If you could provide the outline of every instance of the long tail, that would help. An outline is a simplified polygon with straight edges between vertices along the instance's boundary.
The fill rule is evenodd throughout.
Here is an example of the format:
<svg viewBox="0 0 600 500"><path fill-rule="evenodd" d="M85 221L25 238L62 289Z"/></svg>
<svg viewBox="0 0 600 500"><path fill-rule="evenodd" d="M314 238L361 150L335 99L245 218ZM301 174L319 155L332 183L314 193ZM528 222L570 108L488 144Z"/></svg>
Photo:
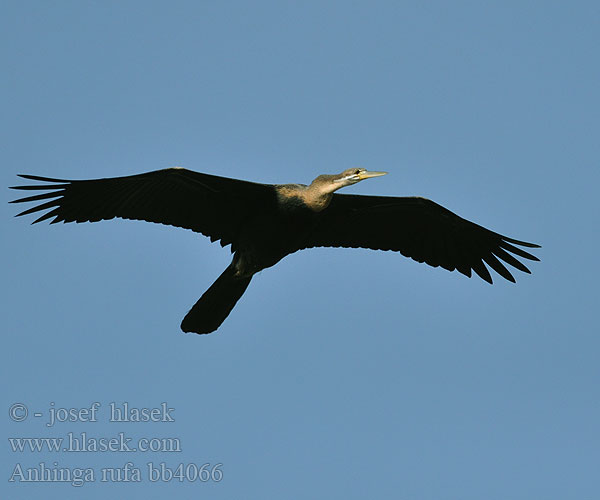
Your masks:
<svg viewBox="0 0 600 500"><path fill-rule="evenodd" d="M192 332L200 334L207 334L212 332L219 328L219 327L227 317L250 283L252 276L248 277L236 277L233 265L230 265L201 297L191 309L184 318L181 324L181 329L185 332Z"/></svg>

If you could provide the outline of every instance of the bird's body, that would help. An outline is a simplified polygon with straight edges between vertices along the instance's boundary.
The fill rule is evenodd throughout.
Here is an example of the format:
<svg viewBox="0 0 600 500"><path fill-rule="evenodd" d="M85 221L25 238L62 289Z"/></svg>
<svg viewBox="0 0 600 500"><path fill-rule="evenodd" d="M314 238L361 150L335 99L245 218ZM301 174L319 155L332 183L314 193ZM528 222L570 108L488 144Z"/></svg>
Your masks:
<svg viewBox="0 0 600 500"><path fill-rule="evenodd" d="M50 199L17 215L24 215L42 210L50 210L33 222L54 218L51 222L93 222L116 217L161 223L193 230L220 242L222 246L230 244L234 256L231 264L191 309L182 322L182 330L199 333L210 333L220 326L248 286L254 274L274 265L287 255L301 249L320 246L353 247L398 251L415 260L471 276L471 269L490 284L492 280L484 262L506 279L515 281L500 259L525 273L530 271L510 253L531 260L539 260L516 246L537 247L533 244L511 239L477 225L424 198L341 195L334 192L340 188L383 173L350 168L339 175L320 175L309 185L295 184L273 185L256 183L199 173L179 168L171 168L127 177L74 181L26 175L21 177L51 184L18 186L14 189L49 191L20 199L14 202L37 202Z"/></svg>

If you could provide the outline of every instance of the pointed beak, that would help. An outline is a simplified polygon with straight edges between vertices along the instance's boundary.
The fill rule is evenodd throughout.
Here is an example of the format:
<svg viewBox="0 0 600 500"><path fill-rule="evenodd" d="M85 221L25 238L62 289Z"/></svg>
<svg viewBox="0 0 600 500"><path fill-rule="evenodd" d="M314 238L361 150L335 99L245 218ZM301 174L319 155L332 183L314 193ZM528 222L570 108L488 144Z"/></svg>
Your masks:
<svg viewBox="0 0 600 500"><path fill-rule="evenodd" d="M362 180L370 178L382 176L387 174L387 172L375 171L365 171L358 174L359 180Z"/></svg>

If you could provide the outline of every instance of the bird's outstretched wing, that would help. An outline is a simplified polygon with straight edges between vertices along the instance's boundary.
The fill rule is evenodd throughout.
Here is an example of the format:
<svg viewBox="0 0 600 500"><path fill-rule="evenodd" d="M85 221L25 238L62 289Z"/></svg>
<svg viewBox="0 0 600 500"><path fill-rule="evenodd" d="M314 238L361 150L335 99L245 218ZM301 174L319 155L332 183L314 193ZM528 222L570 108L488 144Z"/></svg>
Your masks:
<svg viewBox="0 0 600 500"><path fill-rule="evenodd" d="M15 200L10 203L36 202L40 203L18 214L20 216L44 210L49 210L32 223L36 223L53 218L50 223L65 222L93 222L115 218L142 220L190 229L210 237L212 241L221 240L221 246L234 243L244 222L257 211L267 209L275 202L275 192L272 186L194 172L181 168L170 168L137 175L90 180L67 180L28 175L19 175L26 179L46 183L41 184L14 186L12 189L40 191L45 192Z"/></svg>
<svg viewBox="0 0 600 500"><path fill-rule="evenodd" d="M523 272L530 273L527 267L518 260L512 254L525 259L536 261L540 260L515 245L539 249L539 245L508 238L462 218L433 201L418 197L387 197L335 194L328 208L321 213L315 229L304 242L303 248L316 247L348 247L398 251L418 262L424 262L434 267L440 266L450 271L457 270L470 278L472 270L487 282L492 283L492 278L484 263L510 282L516 281L501 260Z"/></svg>

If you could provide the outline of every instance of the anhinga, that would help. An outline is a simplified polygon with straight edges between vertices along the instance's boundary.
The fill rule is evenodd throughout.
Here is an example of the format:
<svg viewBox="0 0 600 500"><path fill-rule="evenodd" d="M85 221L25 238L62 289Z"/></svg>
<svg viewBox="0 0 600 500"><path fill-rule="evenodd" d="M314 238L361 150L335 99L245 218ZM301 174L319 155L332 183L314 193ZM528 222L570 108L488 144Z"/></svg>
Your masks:
<svg viewBox="0 0 600 500"><path fill-rule="evenodd" d="M333 194L339 189L385 173L353 168L336 175L320 175L309 185L291 184L279 185L261 184L200 173L180 168L169 168L132 176L87 180L67 180L28 175L19 177L48 184L14 186L14 189L49 191L12 201L17 203L47 200L17 215L25 215L44 210L50 210L32 223L54 218L51 222L94 222L117 217L165 224L189 229L220 241L222 247L231 243L232 262L185 316L181 325L182 331L203 334L213 332L221 325L248 286L254 274L275 264L288 254L310 247L349 247L399 251L406 257L451 271L456 270L470 278L472 270L487 282L493 283L485 264L509 281L516 281L501 260L526 273L531 271L512 255L535 261L540 260L516 246L535 248L540 246L503 236L464 219L432 201L419 197L394 197Z"/></svg>

